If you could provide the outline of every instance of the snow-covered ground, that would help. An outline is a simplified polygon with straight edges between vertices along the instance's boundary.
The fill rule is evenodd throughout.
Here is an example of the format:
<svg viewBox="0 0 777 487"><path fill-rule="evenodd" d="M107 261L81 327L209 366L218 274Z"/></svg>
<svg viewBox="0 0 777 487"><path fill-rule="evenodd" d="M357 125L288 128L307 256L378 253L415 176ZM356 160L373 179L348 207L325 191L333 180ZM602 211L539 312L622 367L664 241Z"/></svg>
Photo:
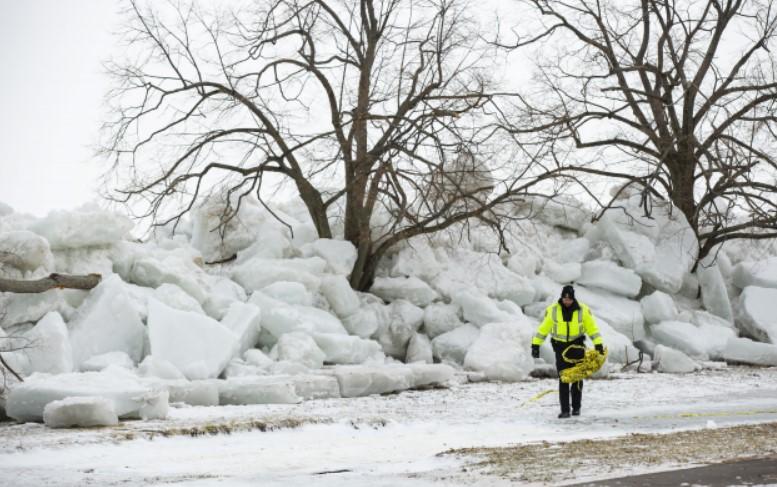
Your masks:
<svg viewBox="0 0 777 487"><path fill-rule="evenodd" d="M618 437L634 433L662 433L777 421L777 368L730 367L684 375L617 373L607 379L586 382L582 417L562 421L557 419L556 380L544 379L513 383L467 383L455 380L450 388L403 392L392 395L306 401L299 404L172 408L166 421L127 421L116 427L86 430L55 430L38 424L0 425L0 486L88 485L301 486L314 485L343 486L507 485L509 481L462 469L473 459L437 454L453 448L508 445ZM230 434L164 437L161 432L232 425L236 428L253 421L279 425L284 419L302 422L300 427L266 431L243 431ZM609 476L646 471L645 465L629 464L605 473ZM592 465L577 472L578 478L601 477L604 473ZM667 457L665 465L678 466L675 460ZM548 390L555 392L537 398L538 394Z"/></svg>

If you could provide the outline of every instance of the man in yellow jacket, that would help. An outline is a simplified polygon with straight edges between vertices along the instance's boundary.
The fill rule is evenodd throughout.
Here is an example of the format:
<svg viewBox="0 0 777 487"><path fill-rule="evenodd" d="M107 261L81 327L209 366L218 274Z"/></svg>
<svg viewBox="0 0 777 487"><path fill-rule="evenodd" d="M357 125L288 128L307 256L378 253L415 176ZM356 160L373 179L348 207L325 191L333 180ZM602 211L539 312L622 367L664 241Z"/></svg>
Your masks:
<svg viewBox="0 0 777 487"><path fill-rule="evenodd" d="M598 353L604 354L602 339L594 318L589 307L575 299L575 292L573 286L569 285L563 287L560 299L546 309L545 316L532 340L532 357L539 358L539 347L550 333L551 342L556 358L556 367L560 377L561 371L571 367L585 356L584 336L589 335ZM561 411L558 418L570 418L570 388L572 403L571 414L575 416L580 414L582 395L583 381L576 382L570 385L559 380L559 396Z"/></svg>

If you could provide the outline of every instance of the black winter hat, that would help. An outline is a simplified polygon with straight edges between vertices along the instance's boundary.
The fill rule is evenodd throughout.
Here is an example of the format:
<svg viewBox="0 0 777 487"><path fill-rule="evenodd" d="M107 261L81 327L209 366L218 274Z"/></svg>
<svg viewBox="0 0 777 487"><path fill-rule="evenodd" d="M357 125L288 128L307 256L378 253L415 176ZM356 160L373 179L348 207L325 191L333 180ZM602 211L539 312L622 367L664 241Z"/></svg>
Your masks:
<svg viewBox="0 0 777 487"><path fill-rule="evenodd" d="M569 297L573 299L575 299L575 291L573 286L571 285L565 285L562 290L561 297Z"/></svg>

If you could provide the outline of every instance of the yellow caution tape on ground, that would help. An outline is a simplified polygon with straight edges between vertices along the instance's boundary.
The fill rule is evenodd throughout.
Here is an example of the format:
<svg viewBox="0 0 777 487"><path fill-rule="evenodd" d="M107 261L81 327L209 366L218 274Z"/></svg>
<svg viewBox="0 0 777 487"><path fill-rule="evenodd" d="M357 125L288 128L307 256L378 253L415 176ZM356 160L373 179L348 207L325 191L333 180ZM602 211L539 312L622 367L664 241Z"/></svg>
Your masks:
<svg viewBox="0 0 777 487"><path fill-rule="evenodd" d="M519 407L522 407L528 404L538 400L545 396L554 392L556 391L554 389L550 389L541 392L537 394L520 405Z"/></svg>
<svg viewBox="0 0 777 487"><path fill-rule="evenodd" d="M674 414L653 416L652 419L670 419L683 418L706 417L746 416L764 414L777 414L777 409L766 409L762 410L729 411L704 412L702 413L690 412L686 412Z"/></svg>
<svg viewBox="0 0 777 487"><path fill-rule="evenodd" d="M565 354L572 348L585 348L584 346L572 345L563 352L562 356L568 363L576 363L573 367L560 371L560 381L567 383L573 383L588 378L601 368L605 362L608 353L608 349L604 348L604 355L593 349L586 350L584 357L578 360L568 359Z"/></svg>

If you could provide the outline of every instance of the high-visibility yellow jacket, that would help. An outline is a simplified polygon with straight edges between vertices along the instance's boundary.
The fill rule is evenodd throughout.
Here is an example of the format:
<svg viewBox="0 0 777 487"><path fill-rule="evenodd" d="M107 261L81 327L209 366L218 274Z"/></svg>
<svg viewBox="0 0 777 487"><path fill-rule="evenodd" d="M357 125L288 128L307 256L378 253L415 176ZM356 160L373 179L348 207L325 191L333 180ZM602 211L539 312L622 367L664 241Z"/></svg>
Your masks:
<svg viewBox="0 0 777 487"><path fill-rule="evenodd" d="M552 339L563 342L571 342L585 335L589 336L594 344L602 344L602 339L594 318L589 307L582 303L578 302L579 309L574 311L569 322L565 322L563 318L562 306L557 302L546 309L545 316L532 340L532 345L541 345L550 333Z"/></svg>

